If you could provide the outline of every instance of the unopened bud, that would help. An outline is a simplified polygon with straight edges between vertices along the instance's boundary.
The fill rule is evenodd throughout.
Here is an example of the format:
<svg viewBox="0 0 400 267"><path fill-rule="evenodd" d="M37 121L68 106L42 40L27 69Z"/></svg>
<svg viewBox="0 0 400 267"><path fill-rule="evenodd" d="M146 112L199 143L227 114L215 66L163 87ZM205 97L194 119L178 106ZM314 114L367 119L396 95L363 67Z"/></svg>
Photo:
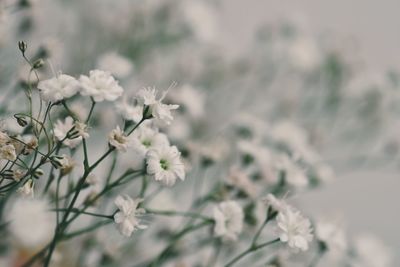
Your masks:
<svg viewBox="0 0 400 267"><path fill-rule="evenodd" d="M39 58L41 59L36 60L33 64L33 68L36 69L38 69L42 67L43 66L45 62L44 63L43 59Z"/></svg>
<svg viewBox="0 0 400 267"><path fill-rule="evenodd" d="M24 55L27 49L27 43L23 41L19 41L18 43L18 47L19 49L22 53Z"/></svg>
<svg viewBox="0 0 400 267"><path fill-rule="evenodd" d="M39 178L44 174L43 170L39 169L37 169L33 174L33 175L35 178Z"/></svg>

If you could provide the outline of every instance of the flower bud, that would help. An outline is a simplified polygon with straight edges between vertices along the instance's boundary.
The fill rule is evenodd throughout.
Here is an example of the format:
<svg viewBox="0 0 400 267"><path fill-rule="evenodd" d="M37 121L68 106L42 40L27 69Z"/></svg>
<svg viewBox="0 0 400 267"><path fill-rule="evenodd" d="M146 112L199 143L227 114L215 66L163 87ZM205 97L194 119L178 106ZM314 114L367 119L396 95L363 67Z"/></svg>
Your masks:
<svg viewBox="0 0 400 267"><path fill-rule="evenodd" d="M34 177L36 178L40 178L44 173L42 169L37 169L33 174Z"/></svg>
<svg viewBox="0 0 400 267"><path fill-rule="evenodd" d="M16 118L18 124L22 127L24 127L28 125L28 121L23 116L19 116L15 115L14 117Z"/></svg>
<svg viewBox="0 0 400 267"><path fill-rule="evenodd" d="M18 44L18 46L19 50L23 53L21 54L25 54L25 53L27 49L27 43L23 41L19 41Z"/></svg>
<svg viewBox="0 0 400 267"><path fill-rule="evenodd" d="M33 68L36 69L38 69L42 67L43 66L45 62L44 63L43 59L39 58L41 59L36 60L33 64Z"/></svg>

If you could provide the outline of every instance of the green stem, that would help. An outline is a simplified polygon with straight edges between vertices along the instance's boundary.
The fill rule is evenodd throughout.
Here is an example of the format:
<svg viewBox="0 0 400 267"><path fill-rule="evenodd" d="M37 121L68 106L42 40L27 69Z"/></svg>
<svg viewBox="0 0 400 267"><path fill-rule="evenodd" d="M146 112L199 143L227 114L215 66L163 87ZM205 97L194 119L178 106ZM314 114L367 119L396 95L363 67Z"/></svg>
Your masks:
<svg viewBox="0 0 400 267"><path fill-rule="evenodd" d="M275 243L279 242L281 240L278 238L271 241L266 242L259 245L253 246L251 246L246 250L241 253L235 257L225 265L225 267L229 267L234 265L236 263L241 259L249 254L254 252L260 249Z"/></svg>

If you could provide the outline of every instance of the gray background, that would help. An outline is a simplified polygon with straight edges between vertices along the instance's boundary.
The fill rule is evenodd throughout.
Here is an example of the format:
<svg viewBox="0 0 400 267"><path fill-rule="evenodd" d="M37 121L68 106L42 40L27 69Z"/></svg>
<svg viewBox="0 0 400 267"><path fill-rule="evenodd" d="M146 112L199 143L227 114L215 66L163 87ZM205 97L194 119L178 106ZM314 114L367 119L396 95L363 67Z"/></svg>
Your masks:
<svg viewBox="0 0 400 267"><path fill-rule="evenodd" d="M224 44L234 53L239 52L250 44L254 29L263 22L275 22L280 19L294 16L304 18L311 30L316 33L329 31L348 40L356 47L360 57L364 60L364 67L370 71L383 70L391 68L400 70L400 51L400 0L333 0L329 1L319 0L222 0L223 17L221 18L222 28L229 29L223 33ZM391 247L397 262L392 266L400 266L400 234L399 230L400 222L400 198L399 194L400 180L398 171L383 170L378 172L352 173L339 174L338 179L328 187L306 194L301 198L302 204L307 211L315 215L330 213L339 214L345 218L347 228L351 234L372 232L385 241Z"/></svg>

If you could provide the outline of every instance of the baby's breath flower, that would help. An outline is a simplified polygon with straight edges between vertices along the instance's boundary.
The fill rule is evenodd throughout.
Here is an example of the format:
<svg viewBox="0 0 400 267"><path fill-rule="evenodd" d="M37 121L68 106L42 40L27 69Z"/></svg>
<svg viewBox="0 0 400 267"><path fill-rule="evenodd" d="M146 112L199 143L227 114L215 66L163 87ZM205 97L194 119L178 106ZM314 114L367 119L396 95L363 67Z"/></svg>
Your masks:
<svg viewBox="0 0 400 267"><path fill-rule="evenodd" d="M127 76L131 73L133 69L133 65L131 61L115 52L109 52L104 54L103 54L99 59L97 63L98 68L101 69L106 70L110 72L117 77L122 78L128 77Z"/></svg>
<svg viewBox="0 0 400 267"><path fill-rule="evenodd" d="M15 147L11 144L5 144L7 145L2 145L0 148L0 159L5 159L11 161L17 160L16 159L16 151Z"/></svg>
<svg viewBox="0 0 400 267"><path fill-rule="evenodd" d="M131 138L127 136L126 135L120 128L118 125L117 127L110 132L108 138L109 144L114 147L118 150L123 151L121 152L126 152L128 147L130 147L132 144Z"/></svg>
<svg viewBox="0 0 400 267"><path fill-rule="evenodd" d="M57 121L54 125L54 134L55 138L59 141L63 141L63 144L71 148L77 147L76 146L82 141L82 137L78 136L77 138L72 139L66 138L69 133L74 127L74 122L72 117L68 116L69 117L66 117L64 121L58 120Z"/></svg>
<svg viewBox="0 0 400 267"><path fill-rule="evenodd" d="M101 102L105 100L110 101L114 101L118 98L123 94L123 89L109 72L98 70L93 70L89 72L89 76L81 75L79 80L82 88L81 94L92 97L95 102Z"/></svg>
<svg viewBox="0 0 400 267"><path fill-rule="evenodd" d="M225 201L218 204L213 210L213 215L215 222L214 232L216 236L221 237L227 241L233 241L237 240L238 236L242 231L243 225L244 214L242 209L237 202L233 201Z"/></svg>
<svg viewBox="0 0 400 267"><path fill-rule="evenodd" d="M153 128L144 124L139 127L132 135L133 149L138 152L139 155L144 156L145 156L148 150L160 146L168 146L169 142L167 136L164 134L159 132Z"/></svg>
<svg viewBox="0 0 400 267"><path fill-rule="evenodd" d="M23 139L25 144L26 144L23 149L23 153L24 155L28 155L34 151L38 146L38 140L35 136L31 135L27 136L24 136Z"/></svg>
<svg viewBox="0 0 400 267"><path fill-rule="evenodd" d="M29 179L25 184L17 189L17 191L21 196L28 197L33 197L34 195L34 183L32 179Z"/></svg>
<svg viewBox="0 0 400 267"><path fill-rule="evenodd" d="M171 186L175 184L175 183L178 178L183 181L185 178L185 169L183 164L180 158L180 153L176 146L159 146L148 151L146 155L147 173L152 176L155 180L160 182L167 186Z"/></svg>
<svg viewBox="0 0 400 267"><path fill-rule="evenodd" d="M77 80L73 77L68 75L60 74L50 79L42 81L40 81L37 87L40 91L41 98L45 101L52 102L57 102L61 100L66 99L71 97L77 93L79 89L79 84Z"/></svg>
<svg viewBox="0 0 400 267"><path fill-rule="evenodd" d="M125 96L122 101L117 102L115 105L117 111L125 120L130 121L137 123L142 119L143 113L143 106L135 105L128 100Z"/></svg>
<svg viewBox="0 0 400 267"><path fill-rule="evenodd" d="M116 206L117 206L119 210L114 216L114 220L117 225L118 229L123 236L130 237L132 232L138 229L146 229L147 227L146 225L142 225L139 220L137 216L145 213L144 209L138 208L139 203L143 200L137 199L134 200L127 195L119 195L114 202Z"/></svg>
<svg viewBox="0 0 400 267"><path fill-rule="evenodd" d="M321 219L316 221L316 229L315 233L318 240L324 244L331 256L339 256L343 254L347 249L347 242L345 233L343 229L339 224L326 219Z"/></svg>
<svg viewBox="0 0 400 267"><path fill-rule="evenodd" d="M85 139L89 138L88 128L86 124L82 122L78 121L75 121L74 126L74 130L77 131L78 135L83 138Z"/></svg>
<svg viewBox="0 0 400 267"><path fill-rule="evenodd" d="M278 213L276 220L277 220L278 230L278 234L281 242L287 243L290 248L294 249L295 253L299 250L304 251L308 250L309 246L309 242L311 242L313 238L311 224L310 220L304 217L299 211L293 208L289 207Z"/></svg>
<svg viewBox="0 0 400 267"><path fill-rule="evenodd" d="M160 97L162 98L157 99L157 92L155 88L144 88L139 91L137 95L137 99L140 104L145 106L145 110L148 109L148 113L144 114L145 116L149 116L153 117L159 121L164 123L168 125L172 122L173 118L171 113L171 109L172 110L178 109L179 105L170 105L162 103L162 101L166 95L167 91Z"/></svg>
<svg viewBox="0 0 400 267"><path fill-rule="evenodd" d="M18 198L12 206L8 215L9 223L10 221L9 228L13 237L20 246L31 249L39 249L50 241L53 234L55 219L53 215L50 211L50 208L45 200L37 199Z"/></svg>

